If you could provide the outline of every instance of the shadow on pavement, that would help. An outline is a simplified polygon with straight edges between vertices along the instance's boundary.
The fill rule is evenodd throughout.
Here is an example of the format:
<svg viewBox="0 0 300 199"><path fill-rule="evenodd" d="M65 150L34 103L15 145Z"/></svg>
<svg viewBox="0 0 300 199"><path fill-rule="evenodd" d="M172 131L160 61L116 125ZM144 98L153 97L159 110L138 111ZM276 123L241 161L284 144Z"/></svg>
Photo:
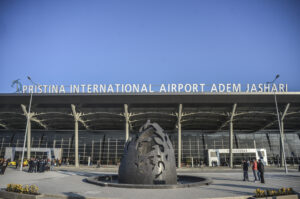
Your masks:
<svg viewBox="0 0 300 199"><path fill-rule="evenodd" d="M100 175L104 175L104 173L87 172L83 171L77 171L63 170L59 170L56 172L71 176L74 175L88 177L96 176ZM107 172L106 174L105 172L105 175L109 174L113 174L111 172Z"/></svg>
<svg viewBox="0 0 300 199"><path fill-rule="evenodd" d="M236 181L234 182L239 181L244 181L241 179L227 178L216 177L212 177L212 179L217 180L231 181Z"/></svg>
<svg viewBox="0 0 300 199"><path fill-rule="evenodd" d="M262 184L258 184L254 186L247 185L235 184L214 184L212 185L222 186L229 187L233 187L244 188L253 189L253 193L255 190L255 189L259 188L270 189L274 189L274 187L267 187L263 186L265 187L259 186Z"/></svg>
<svg viewBox="0 0 300 199"><path fill-rule="evenodd" d="M287 174L289 175L281 174L282 175L274 174L270 174L266 173L265 176L265 177L272 178L285 178L287 175L289 177L300 178L300 176L298 175L293 175Z"/></svg>
<svg viewBox="0 0 300 199"><path fill-rule="evenodd" d="M254 195L254 192L241 191L231 190L219 188L213 187L208 187L205 189L209 190L207 189L211 189L211 191L214 191L219 190L219 191L231 193L235 195L235 196L238 195ZM228 195L227 197L229 197Z"/></svg>
<svg viewBox="0 0 300 199"><path fill-rule="evenodd" d="M67 196L68 199L85 199L87 198L79 194L72 192L63 192L63 194Z"/></svg>

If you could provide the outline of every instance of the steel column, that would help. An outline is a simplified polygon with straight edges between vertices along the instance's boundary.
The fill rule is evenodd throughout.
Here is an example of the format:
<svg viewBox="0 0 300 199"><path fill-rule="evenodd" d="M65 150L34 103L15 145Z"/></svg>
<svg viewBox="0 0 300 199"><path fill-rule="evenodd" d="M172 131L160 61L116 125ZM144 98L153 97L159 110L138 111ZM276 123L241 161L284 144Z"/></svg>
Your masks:
<svg viewBox="0 0 300 199"><path fill-rule="evenodd" d="M53 142L53 148L57 147L56 146L56 139L54 139Z"/></svg>
<svg viewBox="0 0 300 199"><path fill-rule="evenodd" d="M129 138L129 120L128 105L126 104L124 104L124 109L125 123L125 142L127 142Z"/></svg>
<svg viewBox="0 0 300 199"><path fill-rule="evenodd" d="M106 139L108 140L107 143L108 143L107 148L107 166L109 163L110 151L109 146L110 148L110 138Z"/></svg>
<svg viewBox="0 0 300 199"><path fill-rule="evenodd" d="M28 120L28 121L27 140L27 160L30 160L31 156L31 122L30 118ZM28 118L29 117L30 117L29 115Z"/></svg>
<svg viewBox="0 0 300 199"><path fill-rule="evenodd" d="M92 144L92 146L91 157L92 162L94 158L94 139L93 137Z"/></svg>
<svg viewBox="0 0 300 199"><path fill-rule="evenodd" d="M233 151L232 153L233 149L233 135L234 137L233 128L233 117L234 117L237 105L236 102L233 106L233 107L230 119L230 128L229 143L229 159L230 163L229 164L230 168L233 168Z"/></svg>
<svg viewBox="0 0 300 199"><path fill-rule="evenodd" d="M69 160L70 151L71 143L71 138L69 138L68 149L68 155L67 156Z"/></svg>
<svg viewBox="0 0 300 199"><path fill-rule="evenodd" d="M181 137L182 139L181 134L181 125L182 109L182 104L179 104L178 118L178 122L177 127L178 125L178 168L181 168L181 158L182 146Z"/></svg>
<svg viewBox="0 0 300 199"><path fill-rule="evenodd" d="M118 139L116 139L116 143L115 152L115 160L116 166L118 164L117 161L118 152L117 149Z"/></svg>
<svg viewBox="0 0 300 199"><path fill-rule="evenodd" d="M86 143L84 143L83 156L83 162L86 158Z"/></svg>
<svg viewBox="0 0 300 199"><path fill-rule="evenodd" d="M230 129L229 144L229 154L230 168L233 168L233 152L232 154L233 146L233 122L230 122Z"/></svg>
<svg viewBox="0 0 300 199"><path fill-rule="evenodd" d="M99 146L99 160L101 164L101 157L102 143L102 139L100 139Z"/></svg>
<svg viewBox="0 0 300 199"><path fill-rule="evenodd" d="M286 166L285 165L285 161L284 161L285 159L283 151L285 150L283 150L284 144L284 124L283 120L280 121L281 125L281 133L280 138L281 136L280 143L280 167Z"/></svg>
<svg viewBox="0 0 300 199"><path fill-rule="evenodd" d="M79 165L79 154L78 145L79 147L78 140L78 120L75 120L75 167L77 167L78 169Z"/></svg>
<svg viewBox="0 0 300 199"><path fill-rule="evenodd" d="M75 105L71 104L72 111L74 119L75 127L75 137L74 135L75 139L75 167L79 168L79 145L78 141L79 143L78 134L78 123L80 115L77 112L76 114L76 109Z"/></svg>
<svg viewBox="0 0 300 199"><path fill-rule="evenodd" d="M2 137L1 149L0 150L0 156L2 153L4 141L4 137Z"/></svg>

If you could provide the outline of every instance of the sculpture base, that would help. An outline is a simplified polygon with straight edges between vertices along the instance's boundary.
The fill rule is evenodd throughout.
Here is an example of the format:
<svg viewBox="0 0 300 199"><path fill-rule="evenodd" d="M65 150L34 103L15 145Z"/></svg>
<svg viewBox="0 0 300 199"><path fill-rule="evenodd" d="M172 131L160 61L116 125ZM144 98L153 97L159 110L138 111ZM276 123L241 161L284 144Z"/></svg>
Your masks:
<svg viewBox="0 0 300 199"><path fill-rule="evenodd" d="M86 182L94 184L101 186L106 186L124 188L132 188L153 189L166 189L183 188L199 186L208 185L212 183L212 180L209 178L200 177L196 176L181 175L177 175L177 184L156 184L152 185L144 184L129 184L119 183L118 179L118 175L114 174L116 175L103 175L95 177L91 177L86 179Z"/></svg>

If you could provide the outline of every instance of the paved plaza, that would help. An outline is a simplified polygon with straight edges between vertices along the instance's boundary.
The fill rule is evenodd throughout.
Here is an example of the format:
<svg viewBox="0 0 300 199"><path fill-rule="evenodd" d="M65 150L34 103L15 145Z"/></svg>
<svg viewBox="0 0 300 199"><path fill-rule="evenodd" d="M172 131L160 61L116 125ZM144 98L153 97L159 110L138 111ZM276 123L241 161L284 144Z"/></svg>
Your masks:
<svg viewBox="0 0 300 199"><path fill-rule="evenodd" d="M256 188L273 189L284 187L292 187L295 191L300 192L300 173L295 169L291 169L287 175L280 169L267 169L265 176L266 180L266 184L254 183L253 180L252 173L249 171L250 182L246 182L242 181L242 172L238 169L218 169L182 169L178 170L178 174L193 175L209 177L213 179L212 185L198 187L171 189L131 189L108 187L102 187L84 182L85 178L101 174L111 174L117 172L117 168L104 168L98 169L85 167L78 169L70 167L60 167L54 171L42 173L29 173L16 170L12 168L8 168L4 176L0 176L0 187L3 188L9 183L28 184L37 184L41 193L69 196L67 198L72 198L71 196L86 198L122 198L127 199L140 198L144 199L161 198L168 199L181 198L218 198L223 197L246 196L252 195Z"/></svg>

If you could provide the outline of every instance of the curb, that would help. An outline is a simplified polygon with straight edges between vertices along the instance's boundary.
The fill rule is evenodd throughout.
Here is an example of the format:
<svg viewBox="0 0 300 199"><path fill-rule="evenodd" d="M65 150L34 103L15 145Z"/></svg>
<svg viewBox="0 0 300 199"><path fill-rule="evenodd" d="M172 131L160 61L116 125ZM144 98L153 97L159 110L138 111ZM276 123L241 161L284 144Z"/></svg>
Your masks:
<svg viewBox="0 0 300 199"><path fill-rule="evenodd" d="M49 197L51 198L68 199L117 199L115 198L95 197L90 197L74 195L64 195L48 194L32 195L28 194L24 194L12 192L8 192L4 190L0 190L0 198L9 199L41 199Z"/></svg>
<svg viewBox="0 0 300 199"><path fill-rule="evenodd" d="M177 177L180 181L180 179L186 183L170 184L156 184L158 185L150 184L129 184L114 182L110 182L106 180L106 178L113 179L111 180L116 180L118 179L118 175L114 174L112 175L102 175L94 177L90 177L85 179L85 182L105 187L129 188L138 189L173 189L182 188L195 187L208 185L212 183L212 180L209 178L195 176L181 175L177 175Z"/></svg>
<svg viewBox="0 0 300 199"><path fill-rule="evenodd" d="M12 192L8 192L4 190L0 190L0 197L12 199L36 199L43 198L44 196L44 194L36 195L25 194Z"/></svg>
<svg viewBox="0 0 300 199"><path fill-rule="evenodd" d="M244 196L240 196L226 197L210 198L205 198L208 199L296 199L300 198L300 196L297 194L293 194L291 195L272 196L269 196L257 198L252 195Z"/></svg>
<svg viewBox="0 0 300 199"><path fill-rule="evenodd" d="M8 192L3 190L0 190L0 197L2 197L5 199L41 199L49 197L49 198L68 199L117 199L117 198L97 197L88 197L84 196L76 195L76 193L73 195L65 195L47 194L33 195L16 193L12 192ZM204 198L207 199L257 199L252 195L247 195L243 196L236 196L226 197L222 197ZM271 197L264 197L259 199L298 199L298 196L300 199L300 196L296 194L292 195L287 195Z"/></svg>
<svg viewBox="0 0 300 199"><path fill-rule="evenodd" d="M72 197L72 195L64 195L48 194L43 194L43 197L60 198L58 199L117 199L115 198L98 197L92 197L80 196L76 196L75 193Z"/></svg>
<svg viewBox="0 0 300 199"><path fill-rule="evenodd" d="M238 196L224 197L220 197L214 198L216 197L212 198L204 198L207 199L246 199L253 198L253 196L251 195L246 196L248 195L244 196Z"/></svg>

